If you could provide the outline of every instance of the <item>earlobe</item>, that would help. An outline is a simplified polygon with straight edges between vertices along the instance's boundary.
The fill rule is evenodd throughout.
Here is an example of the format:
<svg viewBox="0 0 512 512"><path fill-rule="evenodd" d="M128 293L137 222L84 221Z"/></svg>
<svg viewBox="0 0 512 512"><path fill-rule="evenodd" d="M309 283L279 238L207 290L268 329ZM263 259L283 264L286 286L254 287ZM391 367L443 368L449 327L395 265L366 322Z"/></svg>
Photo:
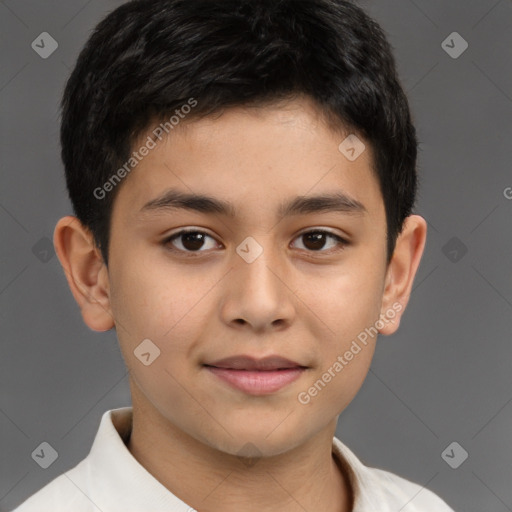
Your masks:
<svg viewBox="0 0 512 512"><path fill-rule="evenodd" d="M398 329L401 319L409 300L415 276L421 260L426 242L427 223L420 215L411 215L405 219L404 226L397 240L393 255L387 269L381 311L384 327L378 331L385 335L393 334Z"/></svg>
<svg viewBox="0 0 512 512"><path fill-rule="evenodd" d="M109 295L109 278L107 269L104 263L99 249L95 246L92 234L88 229L84 227L76 217L67 216L60 219L55 227L53 240L56 252L63 269L71 291L81 310L83 320L89 328L95 331L107 331L114 326L113 316L111 311Z"/></svg>

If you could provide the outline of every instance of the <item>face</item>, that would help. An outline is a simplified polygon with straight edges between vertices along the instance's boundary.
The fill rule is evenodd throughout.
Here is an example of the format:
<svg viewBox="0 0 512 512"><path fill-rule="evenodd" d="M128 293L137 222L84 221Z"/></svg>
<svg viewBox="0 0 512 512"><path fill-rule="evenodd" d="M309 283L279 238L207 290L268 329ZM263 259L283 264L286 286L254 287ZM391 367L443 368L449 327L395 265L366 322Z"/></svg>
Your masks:
<svg viewBox="0 0 512 512"><path fill-rule="evenodd" d="M169 424L209 446L236 455L247 442L266 455L278 454L297 446L332 424L358 391L369 369L376 340L376 323L394 308L383 300L386 278L386 222L384 204L373 169L369 144L358 158L351 162L338 148L345 137L327 128L310 102L303 99L278 107L259 109L232 108L220 116L181 124L144 157L121 186L112 212L108 270L109 300L122 352L131 375L132 390L137 401L156 409ZM206 196L212 200L176 203L176 193Z"/></svg>

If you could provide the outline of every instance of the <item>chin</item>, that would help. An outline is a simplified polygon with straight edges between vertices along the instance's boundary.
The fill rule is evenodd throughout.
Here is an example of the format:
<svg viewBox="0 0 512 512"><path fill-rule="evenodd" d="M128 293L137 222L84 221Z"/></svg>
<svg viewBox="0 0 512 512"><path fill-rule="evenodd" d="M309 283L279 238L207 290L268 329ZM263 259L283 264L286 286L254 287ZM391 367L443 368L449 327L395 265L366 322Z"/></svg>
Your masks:
<svg viewBox="0 0 512 512"><path fill-rule="evenodd" d="M280 427L272 429L259 429L255 430L230 428L226 426L227 431L233 435L226 435L221 438L211 439L203 440L211 447L226 454L251 458L277 456L291 450L303 442L304 430L300 429L301 436L295 434L289 429L285 429L281 432L276 432Z"/></svg>

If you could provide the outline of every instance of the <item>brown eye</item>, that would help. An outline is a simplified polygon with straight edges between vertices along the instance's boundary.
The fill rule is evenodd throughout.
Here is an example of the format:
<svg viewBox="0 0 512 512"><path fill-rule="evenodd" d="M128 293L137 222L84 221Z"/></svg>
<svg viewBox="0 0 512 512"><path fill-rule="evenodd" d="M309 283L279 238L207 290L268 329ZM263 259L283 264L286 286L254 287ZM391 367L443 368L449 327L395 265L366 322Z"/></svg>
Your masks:
<svg viewBox="0 0 512 512"><path fill-rule="evenodd" d="M171 245L173 250L185 252L205 252L205 250L215 247L215 243L208 243L208 239L215 241L211 236L204 232L196 230L183 230L167 238L163 243L166 246Z"/></svg>
<svg viewBox="0 0 512 512"><path fill-rule="evenodd" d="M183 230L165 239L162 243L166 247L173 251L192 254L196 253L198 254L206 252L217 247L215 239L207 233L197 230ZM348 243L345 239L335 234L325 230L314 230L302 233L295 239L303 241L301 249L311 252L328 253L343 249Z"/></svg>
<svg viewBox="0 0 512 512"><path fill-rule="evenodd" d="M308 251L317 252L331 252L332 250L341 249L348 243L343 238L328 231L322 230L316 230L303 233L296 238L303 241L303 248ZM329 239L335 243L327 243ZM327 250L323 250L326 246L328 244Z"/></svg>

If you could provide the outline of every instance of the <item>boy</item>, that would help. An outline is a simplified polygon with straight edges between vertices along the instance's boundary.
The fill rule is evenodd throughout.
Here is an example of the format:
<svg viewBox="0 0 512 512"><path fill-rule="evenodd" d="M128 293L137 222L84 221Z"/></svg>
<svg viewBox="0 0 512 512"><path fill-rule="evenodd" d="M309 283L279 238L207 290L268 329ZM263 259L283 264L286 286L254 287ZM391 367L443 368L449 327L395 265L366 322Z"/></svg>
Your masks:
<svg viewBox="0 0 512 512"><path fill-rule="evenodd" d="M358 392L369 369L377 336L395 333L407 303L426 240L426 221L412 212L416 190L416 137L389 45L380 27L352 3L338 0L138 0L122 5L98 25L81 54L64 92L61 140L68 189L76 216L60 218L54 233L55 248L86 325L97 332L115 328L129 373L133 407L106 411L88 458L29 498L17 511L122 511L145 512L181 511L440 512L452 510L435 494L394 474L365 466L335 435L337 418Z"/></svg>

